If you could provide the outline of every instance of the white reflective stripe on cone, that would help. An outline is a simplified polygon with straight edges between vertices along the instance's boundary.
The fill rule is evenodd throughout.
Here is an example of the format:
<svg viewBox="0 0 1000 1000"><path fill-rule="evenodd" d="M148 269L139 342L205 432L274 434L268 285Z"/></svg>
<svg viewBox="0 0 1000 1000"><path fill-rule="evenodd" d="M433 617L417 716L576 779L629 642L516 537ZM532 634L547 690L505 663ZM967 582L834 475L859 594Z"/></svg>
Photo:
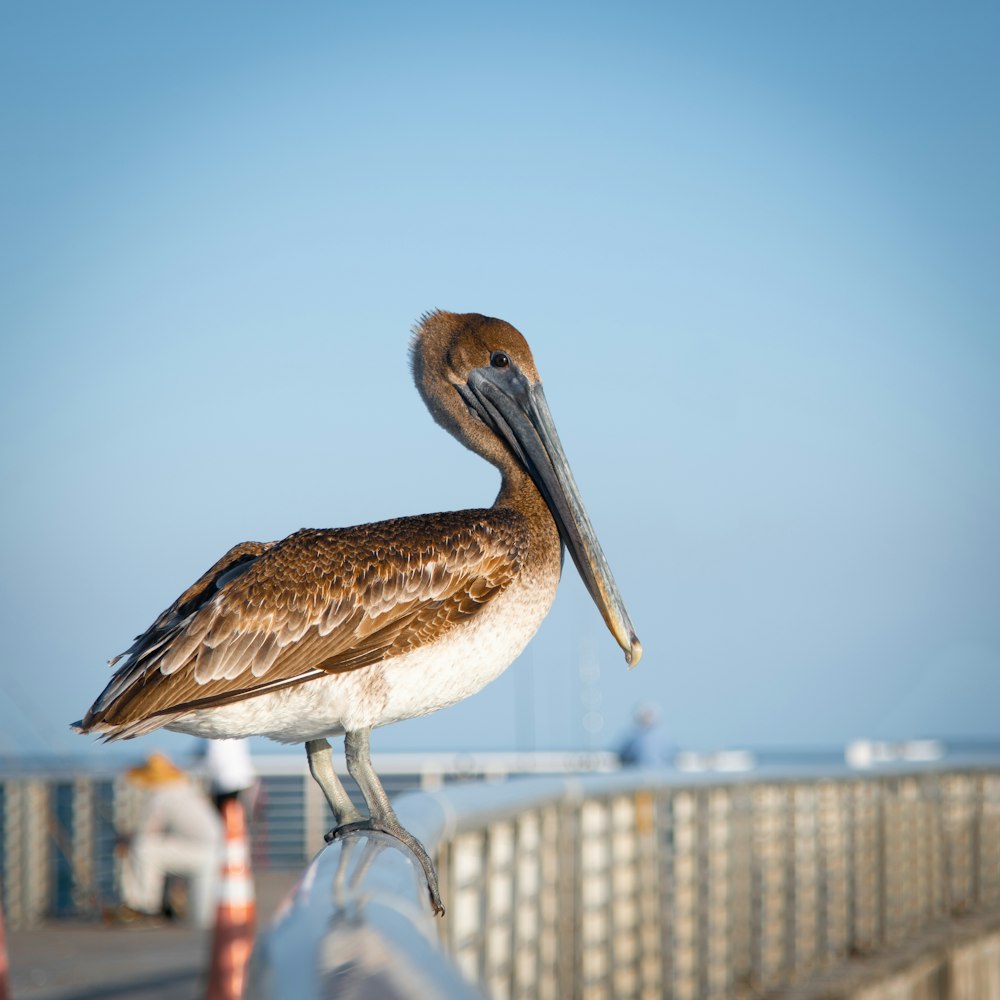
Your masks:
<svg viewBox="0 0 1000 1000"><path fill-rule="evenodd" d="M253 883L246 879L234 880L228 880L222 885L219 899L220 905L249 906L255 902Z"/></svg>
<svg viewBox="0 0 1000 1000"><path fill-rule="evenodd" d="M223 857L223 863L228 866L241 867L249 865L250 857L247 842L243 839L237 840L230 840L226 842Z"/></svg>

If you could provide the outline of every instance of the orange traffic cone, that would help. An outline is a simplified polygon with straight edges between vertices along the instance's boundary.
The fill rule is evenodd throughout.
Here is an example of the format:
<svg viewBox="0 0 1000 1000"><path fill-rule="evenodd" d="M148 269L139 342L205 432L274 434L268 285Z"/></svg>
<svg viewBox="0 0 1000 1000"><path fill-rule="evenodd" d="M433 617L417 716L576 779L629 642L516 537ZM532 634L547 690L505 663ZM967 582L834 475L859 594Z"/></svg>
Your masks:
<svg viewBox="0 0 1000 1000"><path fill-rule="evenodd" d="M2 900L2 885L0 885L0 1000L8 1000L9 996L9 982L8 973L9 969L6 942Z"/></svg>
<svg viewBox="0 0 1000 1000"><path fill-rule="evenodd" d="M242 997L247 967L254 941L255 907L254 889L249 861L249 849L245 814L241 803L235 797L223 803L222 812L225 840L218 909L213 939L206 1000L238 1000Z"/></svg>

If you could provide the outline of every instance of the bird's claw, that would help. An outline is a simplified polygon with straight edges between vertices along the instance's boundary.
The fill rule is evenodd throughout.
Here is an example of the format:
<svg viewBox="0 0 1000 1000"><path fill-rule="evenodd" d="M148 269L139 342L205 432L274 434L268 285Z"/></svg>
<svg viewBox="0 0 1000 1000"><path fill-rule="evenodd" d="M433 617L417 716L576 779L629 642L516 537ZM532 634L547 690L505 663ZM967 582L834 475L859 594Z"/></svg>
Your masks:
<svg viewBox="0 0 1000 1000"><path fill-rule="evenodd" d="M425 875L430 902L435 915L442 916L446 913L440 894L437 873L428 853L420 841L399 824L388 823L369 818L341 824L325 834L324 839L328 843L341 839L348 834L358 832L376 832L388 835L409 849L419 862Z"/></svg>

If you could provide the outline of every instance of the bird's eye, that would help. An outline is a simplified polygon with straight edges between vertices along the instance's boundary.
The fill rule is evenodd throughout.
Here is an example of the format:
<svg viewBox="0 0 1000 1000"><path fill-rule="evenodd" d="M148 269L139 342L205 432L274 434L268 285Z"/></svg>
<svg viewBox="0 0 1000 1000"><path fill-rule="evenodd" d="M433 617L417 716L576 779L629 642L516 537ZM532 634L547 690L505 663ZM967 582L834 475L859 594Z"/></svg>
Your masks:
<svg viewBox="0 0 1000 1000"><path fill-rule="evenodd" d="M508 368L510 365L510 360L507 354L501 351L496 351L491 354L490 363L495 368Z"/></svg>

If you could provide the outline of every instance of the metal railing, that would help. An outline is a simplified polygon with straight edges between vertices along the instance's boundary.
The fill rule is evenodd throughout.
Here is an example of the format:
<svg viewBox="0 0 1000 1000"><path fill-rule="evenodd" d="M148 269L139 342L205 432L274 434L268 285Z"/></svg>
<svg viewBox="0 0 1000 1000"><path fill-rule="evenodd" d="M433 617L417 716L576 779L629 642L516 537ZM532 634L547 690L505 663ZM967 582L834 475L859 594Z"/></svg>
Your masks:
<svg viewBox="0 0 1000 1000"><path fill-rule="evenodd" d="M122 782L109 777L75 776L37 776L0 779L0 877L2 881L4 914L8 926L16 930L38 924L43 918L93 910L114 896L114 851L117 829L126 827L126 814L135 797Z"/></svg>
<svg viewBox="0 0 1000 1000"><path fill-rule="evenodd" d="M867 774L698 776L651 772L566 776L574 767L611 767L608 757L551 759L460 755L422 757L385 755L376 762L391 791L420 787L437 789L398 799L399 817L437 856L448 916L431 919L418 868L386 838L360 836L322 850L278 924L261 941L259 997L277 969L293 952L299 976L322 949L327 972L295 996L319 996L351 939L364 959L352 969L414 966L404 983L421 983L419 996L455 996L455 976L493 997L586 998L622 997L727 998L764 995L856 955L887 951L956 915L1000 910L1000 769L927 769ZM128 828L139 800L128 783L113 775L61 772L0 777L0 867L8 925L25 928L47 916L86 912L115 897L113 849L117 829ZM297 867L320 846L331 818L300 757L260 761L266 798L254 832L257 863ZM528 767L563 776L509 781L487 780ZM297 916L304 906L319 923L307 934ZM331 922L340 928L334 947L323 935ZM277 945L283 935L298 942L299 952Z"/></svg>
<svg viewBox="0 0 1000 1000"><path fill-rule="evenodd" d="M83 916L97 912L117 899L114 850L119 832L134 829L143 794L121 776L126 765L86 770L78 762L52 760L0 771L0 881L7 924L14 930L33 926L50 917ZM259 756L254 760L260 777L260 790L251 829L255 865L259 868L301 868L323 844L323 834L332 826L332 816L318 786L309 775L304 753ZM466 781L498 782L515 773L571 773L581 771L610 771L617 767L616 757L608 753L394 753L376 755L376 764L391 795ZM342 757L337 766L345 773Z"/></svg>
<svg viewBox="0 0 1000 1000"><path fill-rule="evenodd" d="M432 919L418 869L379 837L354 837L321 851L284 913L257 946L255 997L321 997L340 976L385 976L389 965L400 975L392 996L452 997L456 970L471 988L495 998L673 998L685 1000L763 996L853 956L888 950L958 915L1000 909L1000 770L921 770L866 776L689 778L658 772L511 782L504 785L460 787L402 798L399 817L437 856L448 916ZM452 962L439 981L407 953L436 933ZM297 942L294 961L287 960L289 941Z"/></svg>

